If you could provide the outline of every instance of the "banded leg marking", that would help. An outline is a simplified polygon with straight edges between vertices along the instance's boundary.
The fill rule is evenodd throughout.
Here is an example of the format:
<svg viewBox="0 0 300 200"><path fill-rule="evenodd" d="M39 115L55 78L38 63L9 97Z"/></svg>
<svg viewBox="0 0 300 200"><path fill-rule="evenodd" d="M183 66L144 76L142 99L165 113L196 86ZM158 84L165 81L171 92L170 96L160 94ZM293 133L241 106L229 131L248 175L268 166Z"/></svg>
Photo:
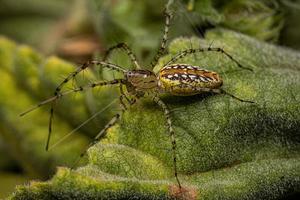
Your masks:
<svg viewBox="0 0 300 200"><path fill-rule="evenodd" d="M124 50L129 57L130 57L131 61L135 67L137 69L141 69L140 65L138 63L137 59L135 55L129 47L129 46L124 43L120 43L118 44L114 46L113 46L106 51L104 56L103 59L105 61L107 60L109 56L112 52L113 50L120 49Z"/></svg>
<svg viewBox="0 0 300 200"><path fill-rule="evenodd" d="M54 95L55 96L59 95L59 93L65 84L69 82L70 80L74 78L81 72L86 69L90 66L93 65L99 65L103 67L111 69L116 71L125 73L128 70L123 69L122 67L115 64L109 63L110 62L94 61L89 61L85 63L80 67L75 70L75 71L70 74L57 86L55 90Z"/></svg>
<svg viewBox="0 0 300 200"><path fill-rule="evenodd" d="M94 139L84 150L80 155L79 159L77 160L72 168L74 168L80 160L83 156L84 157L88 149L90 148L102 139L105 135L108 129L117 123L121 116L127 109L126 107L122 107L121 105L122 110L121 113L117 113L105 126L94 138ZM120 103L123 104L124 104L123 99L125 98L122 94L120 98Z"/></svg>
<svg viewBox="0 0 300 200"><path fill-rule="evenodd" d="M215 48L210 47L206 48L188 49L180 52L176 55L168 62L163 66L171 65L169 64L174 63L178 60L187 56L188 55L196 53L205 52L217 52L221 53L227 57L231 60L239 67L246 70L253 71L253 69L242 66L240 63L229 54L221 48Z"/></svg>
<svg viewBox="0 0 300 200"><path fill-rule="evenodd" d="M167 42L168 38L169 29L170 25L170 23L172 16L170 13L169 8L168 8L172 2L173 1L169 1L169 2L166 6L164 13L165 13L165 23L163 36L160 47L158 51L150 65L152 69L157 63L159 59L165 52Z"/></svg>
<svg viewBox="0 0 300 200"><path fill-rule="evenodd" d="M167 106L159 97L155 96L153 99L162 109L166 118L168 126L168 130L170 135L172 147L173 159L173 161L174 175L178 184L179 188L181 188L181 184L178 177L177 166L176 146L176 144L175 133L173 129L172 124L170 113L170 112Z"/></svg>
<svg viewBox="0 0 300 200"><path fill-rule="evenodd" d="M193 90L200 92L209 92L219 94L223 94L231 97L232 98L233 98L241 102L250 103L255 103L255 102L248 100L244 100L240 98L235 96L235 95L229 93L222 89L218 89L206 88L193 88Z"/></svg>
<svg viewBox="0 0 300 200"><path fill-rule="evenodd" d="M108 85L123 84L121 83L125 80L121 79L114 79L116 80L108 81L104 81L91 83L86 86L81 86L65 92L64 93L60 93L50 98L53 102L52 101L50 112L48 133L46 145L46 151L48 151L50 142L50 139L52 131L52 125L54 114L54 108L56 100L68 94L72 93L86 90L92 88ZM49 102L49 100L42 102L36 106L39 107Z"/></svg>
<svg viewBox="0 0 300 200"><path fill-rule="evenodd" d="M127 110L126 105L123 100L126 99L126 100L130 105L131 101L126 95L124 91L123 86L124 85L120 84L120 89L119 87L120 91L120 95L121 93L120 98L119 96L121 106L126 110L126 108Z"/></svg>
<svg viewBox="0 0 300 200"><path fill-rule="evenodd" d="M72 169L74 169L77 165L81 159L82 158L84 157L88 149L97 143L101 139L108 129L116 123L120 117L120 114L119 113L115 115L105 126L94 138L94 140L90 143L89 144L82 152L79 157L75 162L71 168Z"/></svg>

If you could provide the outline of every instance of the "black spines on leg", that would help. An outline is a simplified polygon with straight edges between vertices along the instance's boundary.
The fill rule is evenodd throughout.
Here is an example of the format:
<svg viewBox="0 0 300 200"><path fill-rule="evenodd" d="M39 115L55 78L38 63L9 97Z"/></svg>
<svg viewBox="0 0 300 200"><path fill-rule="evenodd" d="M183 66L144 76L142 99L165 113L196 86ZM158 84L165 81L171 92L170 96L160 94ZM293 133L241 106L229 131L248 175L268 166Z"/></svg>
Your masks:
<svg viewBox="0 0 300 200"><path fill-rule="evenodd" d="M46 144L45 150L48 151L49 147L50 141L52 130L52 124L54 116L54 106L55 102L56 101L52 102L50 110L49 122L48 129L48 134Z"/></svg>
<svg viewBox="0 0 300 200"><path fill-rule="evenodd" d="M125 51L125 52L128 56L130 59L132 63L135 67L137 69L141 69L141 68L137 60L137 59L136 55L135 55L127 44L123 43L120 43L116 45L109 48L105 53L103 59L104 62L106 62L109 56L112 52L113 51L117 49L121 49Z"/></svg>
<svg viewBox="0 0 300 200"><path fill-rule="evenodd" d="M168 39L168 35L170 26L170 22L172 18L172 15L168 7L170 5L167 5L164 11L165 17L165 24L164 28L163 37L161 41L160 47L155 56L153 60L150 65L152 69L157 63L159 59L165 52Z"/></svg>
<svg viewBox="0 0 300 200"><path fill-rule="evenodd" d="M176 144L175 133L173 129L172 124L170 113L170 112L167 106L159 97L155 96L153 98L154 102L155 102L161 107L163 111L167 121L168 129L171 141L172 146L173 160L174 175L176 179L178 185L181 190L181 184L178 177L177 166L176 146Z"/></svg>
<svg viewBox="0 0 300 200"><path fill-rule="evenodd" d="M105 126L94 138L94 139L84 150L80 155L80 156L77 160L72 167L73 170L82 157L84 157L88 149L93 146L103 138L108 129L114 125L120 119L121 115L120 113L117 113ZM122 112L121 113L125 112L126 108L122 108Z"/></svg>
<svg viewBox="0 0 300 200"><path fill-rule="evenodd" d="M219 52L226 56L227 57L231 60L239 67L246 70L253 71L253 69L246 67L242 66L239 62L228 53L221 48L214 48L209 46L208 48L202 48L188 49L181 51L178 53L167 62L164 66L166 66L176 62L178 60L185 57L186 56L190 54L193 54L203 52Z"/></svg>
<svg viewBox="0 0 300 200"><path fill-rule="evenodd" d="M124 81L124 79L116 79L114 80L109 81L105 81L90 83L89 85L85 86L80 86L69 91L64 92L62 93L60 92L60 88L56 88L56 90L54 93L54 97L52 98L53 100L51 104L50 115L49 120L48 131L48 135L46 145L46 150L50 149L49 148L49 145L52 132L52 127L54 115L54 109L57 98L58 99L68 94L76 92L80 92L90 88L93 88L108 85L122 84ZM39 104L38 106L40 106Z"/></svg>
<svg viewBox="0 0 300 200"><path fill-rule="evenodd" d="M229 93L222 89L206 88L199 88L188 85L186 86L189 87L195 91L202 92L209 92L213 93L226 95L232 98L241 102L248 103L256 103L254 102L249 100L245 100L235 96L235 95Z"/></svg>
<svg viewBox="0 0 300 200"><path fill-rule="evenodd" d="M233 98L241 102L248 103L256 103L254 101L246 100L242 99L231 94L227 92L222 89L220 89L220 93L231 97L232 98Z"/></svg>

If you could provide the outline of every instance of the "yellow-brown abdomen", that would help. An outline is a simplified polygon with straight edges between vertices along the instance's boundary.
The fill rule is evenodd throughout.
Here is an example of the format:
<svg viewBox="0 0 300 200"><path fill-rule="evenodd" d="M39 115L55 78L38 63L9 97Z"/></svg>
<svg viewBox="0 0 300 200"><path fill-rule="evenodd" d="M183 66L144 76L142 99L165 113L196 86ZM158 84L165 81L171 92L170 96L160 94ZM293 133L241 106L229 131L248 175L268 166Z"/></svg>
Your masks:
<svg viewBox="0 0 300 200"><path fill-rule="evenodd" d="M196 88L206 88L213 89L221 87L223 82L219 75L215 72L209 71L196 66L189 65L185 64L172 64L174 65L169 65L162 68L157 76L158 80L159 87L165 91L173 95L184 96L194 95L200 93Z"/></svg>

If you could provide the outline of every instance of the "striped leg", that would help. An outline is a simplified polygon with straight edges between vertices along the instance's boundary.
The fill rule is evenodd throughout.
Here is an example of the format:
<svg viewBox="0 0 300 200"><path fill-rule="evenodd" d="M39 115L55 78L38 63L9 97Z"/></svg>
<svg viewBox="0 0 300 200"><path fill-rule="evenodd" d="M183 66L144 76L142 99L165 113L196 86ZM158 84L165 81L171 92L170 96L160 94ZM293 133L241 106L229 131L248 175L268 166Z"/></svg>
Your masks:
<svg viewBox="0 0 300 200"><path fill-rule="evenodd" d="M56 101L62 94L61 95L61 90L65 84L75 77L81 72L86 69L91 65L98 65L117 71L125 73L126 71L126 70L119 66L111 63L99 61L89 61L85 63L80 67L75 70L75 71L70 74L57 86L55 90L54 95L56 97L51 104L50 114L48 132L49 137L50 137L52 130L52 124L54 113L54 109ZM46 150L48 150L49 145L49 141L47 140Z"/></svg>
<svg viewBox="0 0 300 200"><path fill-rule="evenodd" d="M241 102L250 103L255 103L255 102L248 100L244 100L233 95L221 89L219 89L219 93L229 96Z"/></svg>
<svg viewBox="0 0 300 200"><path fill-rule="evenodd" d="M33 107L27 110L20 114L21 117L42 106L49 103L53 102L58 99L71 93L82 91L92 88L108 85L123 84L125 80L123 79L114 79L116 80L108 81L102 81L91 83L86 86L83 86L72 89L59 94L60 95L54 95L54 96L47 99L39 103Z"/></svg>
<svg viewBox="0 0 300 200"><path fill-rule="evenodd" d="M61 90L65 84L75 77L81 72L86 69L91 65L98 65L117 71L125 73L127 71L126 70L119 66L111 63L99 61L89 61L85 63L82 66L78 68L73 72L66 77L56 88L54 94L53 100L51 100L51 105L49 123L48 132L49 138L52 131L52 124L54 113L54 109L56 101L56 100L62 96ZM38 107L47 103L50 101L46 102L43 102L38 105ZM25 112L21 114L21 116L33 110L35 109L31 109L30 111ZM47 140L46 150L48 150L48 142ZM94 86L89 86L92 87Z"/></svg>
<svg viewBox="0 0 300 200"><path fill-rule="evenodd" d="M250 68L248 68L243 66L235 59L229 54L221 48L215 48L209 47L207 48L201 48L193 49L193 48L185 50L180 52L176 55L168 62L163 66L166 66L176 62L178 60L185 57L186 56L197 53L206 52L218 52L224 55L234 62L239 67L247 70L254 71Z"/></svg>
<svg viewBox="0 0 300 200"><path fill-rule="evenodd" d="M121 115L120 113L119 113L115 115L105 126L94 138L93 140L81 154L80 157L82 158L85 154L88 149L92 146L94 145L102 139L105 135L105 134L109 128L116 124L116 123L119 119Z"/></svg>
<svg viewBox="0 0 300 200"><path fill-rule="evenodd" d="M123 79L114 79L116 80L108 81L104 81L92 83L88 85L83 87L81 86L79 87L58 95L53 96L58 98L55 98L51 105L50 114L49 124L48 135L46 145L46 151L48 151L49 147L50 139L52 131L52 123L54 115L54 106L57 99L69 93L74 92L78 92L83 91L87 89L98 87L102 86L109 85L121 84L123 81Z"/></svg>
<svg viewBox="0 0 300 200"><path fill-rule="evenodd" d="M70 81L71 79L75 78L78 74L86 69L90 66L93 65L97 65L114 70L115 71L122 72L124 73L128 71L122 68L122 67L115 64L110 63L106 62L98 61L89 61L85 63L80 67L78 68L73 72L66 77L56 88L54 94L55 96L59 96L59 94L64 85Z"/></svg>
<svg viewBox="0 0 300 200"><path fill-rule="evenodd" d="M123 113L127 110L126 106L122 106L126 104L123 101L125 97L123 96L125 95L121 95L120 98L121 109L122 109L121 113L117 113L105 126L94 138L94 139L84 150L80 155L79 159L77 160L72 168L74 168L80 160L83 156L84 157L88 149L94 145L98 142L104 137L106 133L109 128L116 124L116 123L120 118ZM131 106L133 104L132 102Z"/></svg>
<svg viewBox="0 0 300 200"><path fill-rule="evenodd" d="M176 146L176 144L175 133L172 126L171 115L170 117L170 112L167 106L159 97L155 96L153 99L162 109L167 120L169 134L170 134L172 146L173 157L173 161L174 175L178 184L178 185L181 190L181 184L178 177L177 166Z"/></svg>
<svg viewBox="0 0 300 200"><path fill-rule="evenodd" d="M135 67L137 69L141 69L140 65L138 63L137 59L135 55L129 47L124 43L120 43L118 44L114 46L113 46L106 51L104 56L103 60L106 61L111 53L112 53L113 50L120 49L124 50L129 57L130 57L131 61Z"/></svg>
<svg viewBox="0 0 300 200"><path fill-rule="evenodd" d="M131 101L127 96L124 91L123 86L124 85L120 84L120 89L119 87L120 91L120 95L121 94L119 98L120 100L120 104L124 109L125 111L127 109L125 103L123 101L125 98L130 105L131 103Z"/></svg>
<svg viewBox="0 0 300 200"><path fill-rule="evenodd" d="M120 114L119 113L115 115L106 125L96 136L90 144L89 142L89 144L82 152L79 157L75 162L71 168L72 169L74 169L82 158L84 157L88 149L94 145L98 142L100 141L100 139L104 137L107 130L111 127L117 122L120 117Z"/></svg>
<svg viewBox="0 0 300 200"><path fill-rule="evenodd" d="M106 125L96 136L94 139L95 141L92 143L91 144L88 148L90 147L97 142L102 138L104 137L107 130L114 125L118 121L121 116L127 109L123 100L124 100L125 96L126 95L120 95L120 99L118 100L120 100L121 108L121 113L116 114Z"/></svg>
<svg viewBox="0 0 300 200"><path fill-rule="evenodd" d="M165 13L166 20L165 18L165 24L163 36L161 43L160 49L159 49L152 62L151 63L151 68L155 68L154 67L157 63L159 59L165 52L167 42L168 38L169 29L170 25L170 21L172 17L170 13L169 8L170 4L174 1L170 0L166 6L164 14Z"/></svg>
<svg viewBox="0 0 300 200"><path fill-rule="evenodd" d="M64 93L59 93L59 94L52 97L38 104L32 108L20 114L20 116L23 116L28 113L46 104L51 103L52 103L51 106L50 113L49 124L48 135L46 145L46 150L48 150L52 131L52 125L54 113L54 105L58 99L71 93L83 91L92 88L99 87L107 85L110 85L121 84L125 81L122 79L114 79L116 80L108 81L104 81L91 83L86 86L81 86L68 91L62 92Z"/></svg>
<svg viewBox="0 0 300 200"><path fill-rule="evenodd" d="M244 100L231 94L227 92L222 89L218 89L204 88L192 88L196 91L201 92L209 92L219 94L223 94L231 97L241 102L250 103L255 103L255 102L248 100Z"/></svg>

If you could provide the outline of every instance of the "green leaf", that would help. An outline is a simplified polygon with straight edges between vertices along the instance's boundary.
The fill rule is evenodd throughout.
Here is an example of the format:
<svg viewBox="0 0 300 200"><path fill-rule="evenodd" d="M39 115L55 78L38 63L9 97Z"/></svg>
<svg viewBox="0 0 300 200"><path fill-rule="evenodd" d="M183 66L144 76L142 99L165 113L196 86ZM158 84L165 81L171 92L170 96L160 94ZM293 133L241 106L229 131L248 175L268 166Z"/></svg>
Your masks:
<svg viewBox="0 0 300 200"><path fill-rule="evenodd" d="M117 111L111 109L110 111L104 112L93 120L89 122L86 127L76 131L74 135L66 140L54 150L47 152L45 150L45 144L48 132L49 110L49 106L39 109L21 118L19 114L41 101L53 95L55 89L64 76L75 70L73 65L56 57L45 58L29 47L24 45L18 45L6 38L0 36L0 76L3 84L0 84L0 149L0 169L4 170L10 167L21 170L30 177L35 178L43 179L47 178L54 173L57 165L65 165L69 166L73 164L82 150L86 145L88 135L93 136L104 126L106 120ZM99 91L82 93L64 98L58 102L55 111L52 139L50 145L58 141L96 112L103 107L110 103L116 94L114 90L110 88L103 88L99 94ZM95 80L96 76L90 71L86 71L84 77L80 76L65 87L72 87L72 84L85 84L89 81ZM104 100L98 101L103 98Z"/></svg>
<svg viewBox="0 0 300 200"><path fill-rule="evenodd" d="M0 183L0 198L3 199L13 192L15 188L16 184L17 185L23 184L29 181L29 178L23 175L16 174L10 173L5 173L1 172L0 175L1 182Z"/></svg>
<svg viewBox="0 0 300 200"><path fill-rule="evenodd" d="M283 28L284 21L283 20L282 8L279 9L276 1L272 2L263 1L235 0L229 3L223 7L222 12L224 13L225 19L223 23L224 26L233 30L237 30L245 34L247 34L261 40L277 42L279 38L281 29Z"/></svg>
<svg viewBox="0 0 300 200"><path fill-rule="evenodd" d="M160 60L160 64L155 69L156 71L178 51L192 47L207 47L213 42L212 47L221 47L245 66L253 68L254 72L247 71L239 68L225 56L219 53L206 53L189 56L177 62L197 65L207 69L217 71L223 77L224 83L223 89L243 99L255 101L255 104L242 103L227 96L202 94L190 97L177 97L166 95L162 96L162 100L168 105L171 110L177 144L177 163L179 170L179 176L184 188L182 193L179 192L173 173L173 162L170 137L165 126L165 117L159 107L149 99L142 100L125 112L120 123L108 130L107 137L88 151L89 164L74 171L66 168L60 168L52 180L45 182L34 182L29 186L20 186L10 199L47 199L52 198L75 199L163 199L181 197L185 199L280 199L294 192L299 193L300 183L299 133L300 125L300 53L261 42L244 35L224 30L217 30L208 33L205 40L194 38L179 38L173 41L169 47L170 53Z"/></svg>
<svg viewBox="0 0 300 200"><path fill-rule="evenodd" d="M86 139L81 136L75 136L73 141L69 141L57 149L57 151L47 152L44 149L45 141L47 134L47 127L49 115L48 111L42 110L38 110L23 118L19 116L21 112L35 104L36 102L30 92L26 91L26 86L33 86L37 89L37 85L41 86L40 81L36 76L37 71L36 64L41 62L41 56L31 49L24 46L18 46L8 39L0 37L0 73L2 84L0 86L0 118L1 122L0 127L0 139L5 145L6 154L4 154L8 161L13 158L17 163L20 169L27 173L30 177L46 178L53 172L57 164L70 164L74 159L74 152L79 152L82 146L86 145ZM56 140L69 132L72 128L66 122L56 123L55 129L59 134L53 134ZM16 66L25 71L25 67L30 73L24 73L23 79L18 79ZM21 60L28 62L17 62ZM23 54L19 54L22 50Z"/></svg>
<svg viewBox="0 0 300 200"><path fill-rule="evenodd" d="M243 33L261 40L267 41L271 41L278 42L280 32L283 27L284 21L283 14L284 10L285 10L283 6L279 6L279 1L274 1L248 0L232 0L228 1L210 0L195 0L193 10L198 17L198 26L207 27L207 23L211 24L215 26L220 26Z"/></svg>

